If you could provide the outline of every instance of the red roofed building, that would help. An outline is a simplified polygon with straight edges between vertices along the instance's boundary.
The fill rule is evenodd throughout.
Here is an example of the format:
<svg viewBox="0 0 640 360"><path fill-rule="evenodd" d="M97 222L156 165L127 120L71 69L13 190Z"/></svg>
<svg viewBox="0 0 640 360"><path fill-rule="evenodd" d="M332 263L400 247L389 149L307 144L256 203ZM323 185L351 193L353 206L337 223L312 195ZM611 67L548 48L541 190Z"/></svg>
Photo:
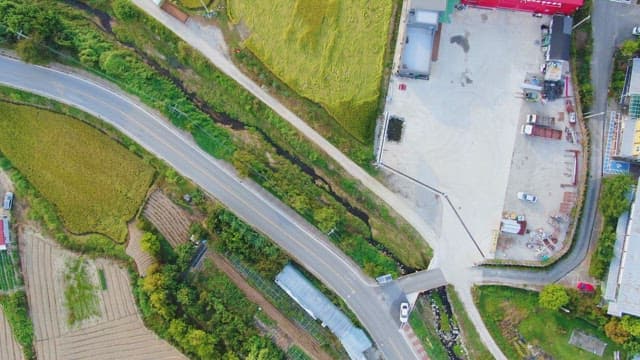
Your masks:
<svg viewBox="0 0 640 360"><path fill-rule="evenodd" d="M498 8L536 13L552 15L555 14L571 15L579 8L583 5L584 0L461 0L462 4L470 6L490 8Z"/></svg>

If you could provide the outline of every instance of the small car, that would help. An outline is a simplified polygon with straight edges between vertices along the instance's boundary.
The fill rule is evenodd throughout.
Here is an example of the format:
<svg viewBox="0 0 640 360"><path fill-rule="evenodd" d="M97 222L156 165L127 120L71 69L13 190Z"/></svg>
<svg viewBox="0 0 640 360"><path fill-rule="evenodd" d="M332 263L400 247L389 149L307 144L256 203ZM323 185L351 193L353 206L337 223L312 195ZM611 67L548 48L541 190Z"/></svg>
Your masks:
<svg viewBox="0 0 640 360"><path fill-rule="evenodd" d="M537 201L537 197L534 195L528 193L522 192L518 192L517 194L517 198L521 200L526 201L533 203L536 203Z"/></svg>
<svg viewBox="0 0 640 360"><path fill-rule="evenodd" d="M595 287L592 284L584 282L579 282L577 285L577 289L583 292L588 292L590 293L595 291Z"/></svg>
<svg viewBox="0 0 640 360"><path fill-rule="evenodd" d="M3 208L6 210L11 210L13 202L14 194L11 192L6 192L5 195L3 204Z"/></svg>
<svg viewBox="0 0 640 360"><path fill-rule="evenodd" d="M637 26L632 29L632 35L636 36L640 36L640 26Z"/></svg>
<svg viewBox="0 0 640 360"><path fill-rule="evenodd" d="M401 323L405 323L408 321L409 315L409 303L405 302L402 302L400 306L400 319Z"/></svg>

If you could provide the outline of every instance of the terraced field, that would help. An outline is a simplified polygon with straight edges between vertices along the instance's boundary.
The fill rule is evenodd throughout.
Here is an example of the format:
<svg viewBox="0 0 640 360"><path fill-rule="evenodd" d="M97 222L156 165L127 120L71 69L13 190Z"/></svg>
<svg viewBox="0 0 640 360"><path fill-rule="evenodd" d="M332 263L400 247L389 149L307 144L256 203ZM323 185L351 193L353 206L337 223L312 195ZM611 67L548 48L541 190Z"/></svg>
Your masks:
<svg viewBox="0 0 640 360"><path fill-rule="evenodd" d="M53 359L154 359L185 359L182 354L145 327L137 311L131 289L127 272L112 262L103 259L89 260L88 271L95 284L99 284L97 269L104 270L107 288L98 292L100 315L89 318L74 326L68 326L64 300L64 286L63 281L65 261L77 255L61 248L51 240L42 236L32 227L26 225L22 233L20 245L22 256L23 268L27 269L25 282L34 326L38 359L46 360Z"/></svg>
<svg viewBox="0 0 640 360"><path fill-rule="evenodd" d="M187 241L189 237L189 230L192 220L185 210L173 203L165 194L156 189L149 197L143 211L144 216L153 224L173 247L174 247Z"/></svg>

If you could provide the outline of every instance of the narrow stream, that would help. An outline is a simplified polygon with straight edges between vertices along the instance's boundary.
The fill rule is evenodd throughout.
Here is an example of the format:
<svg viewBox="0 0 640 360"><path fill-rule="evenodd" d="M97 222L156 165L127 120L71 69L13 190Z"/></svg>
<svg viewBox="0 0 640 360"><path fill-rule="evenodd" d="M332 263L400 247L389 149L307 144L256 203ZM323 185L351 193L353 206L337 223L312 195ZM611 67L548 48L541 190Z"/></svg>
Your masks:
<svg viewBox="0 0 640 360"><path fill-rule="evenodd" d="M108 13L92 7L78 0L62 0L67 4L84 11L88 12L99 20L99 25L102 30L113 36L116 41L133 51L142 58L144 62L169 80L176 86L202 111L211 117L215 123L226 126L234 130L245 130L247 125L239 120L231 117L224 113L216 112L204 101L193 92L187 90L182 81L171 74L169 70L165 68L152 58L131 44L125 43L117 39L114 34L111 25L112 18ZM311 177L314 183L321 183L321 188L335 200L343 206L351 214L364 222L372 233L368 214L359 208L354 206L346 199L334 192L330 184L311 167L294 155L280 146L267 134L260 128L252 127L274 148L277 154L283 157L295 165L303 172ZM404 264L386 247L369 236L366 241L394 261L402 274L409 274L418 270Z"/></svg>
<svg viewBox="0 0 640 360"><path fill-rule="evenodd" d="M455 354L454 347L461 341L460 337L460 333L457 322L455 320L445 287L438 287L440 288L430 290L425 293L429 301L435 320L436 333L438 334L441 342L446 350L449 360L464 360ZM442 304L442 310L446 313L448 320L448 330L443 330L442 317L441 311L435 299L437 296Z"/></svg>

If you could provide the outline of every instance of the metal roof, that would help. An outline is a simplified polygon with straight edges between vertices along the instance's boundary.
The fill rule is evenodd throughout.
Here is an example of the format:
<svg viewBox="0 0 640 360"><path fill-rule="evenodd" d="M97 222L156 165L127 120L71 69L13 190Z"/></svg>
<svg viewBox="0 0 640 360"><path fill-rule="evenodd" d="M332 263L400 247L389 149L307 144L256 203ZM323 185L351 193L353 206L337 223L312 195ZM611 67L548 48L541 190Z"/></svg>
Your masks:
<svg viewBox="0 0 640 360"><path fill-rule="evenodd" d="M615 300L609 302L608 311L609 315L619 316L626 314L640 316L640 272L636 270L640 267L640 183L636 188L635 199L632 205L628 224L621 255L620 268L617 277L617 290Z"/></svg>
<svg viewBox="0 0 640 360"><path fill-rule="evenodd" d="M627 93L629 95L640 95L640 58L633 58L632 61L632 67L629 86Z"/></svg>
<svg viewBox="0 0 640 360"><path fill-rule="evenodd" d="M410 3L409 8L414 9L430 10L437 11L444 11L447 7L447 0L411 0Z"/></svg>
<svg viewBox="0 0 640 360"><path fill-rule="evenodd" d="M570 46L571 42L572 20L570 16L555 15L552 19L551 24L551 38L549 48L548 60L559 60L570 61Z"/></svg>
<svg viewBox="0 0 640 360"><path fill-rule="evenodd" d="M373 345L362 329L357 328L333 303L317 289L297 270L291 265L287 265L276 277L275 282L304 309L313 317L322 321L323 325L328 327L338 338L349 355L353 359L365 359L364 352Z"/></svg>

